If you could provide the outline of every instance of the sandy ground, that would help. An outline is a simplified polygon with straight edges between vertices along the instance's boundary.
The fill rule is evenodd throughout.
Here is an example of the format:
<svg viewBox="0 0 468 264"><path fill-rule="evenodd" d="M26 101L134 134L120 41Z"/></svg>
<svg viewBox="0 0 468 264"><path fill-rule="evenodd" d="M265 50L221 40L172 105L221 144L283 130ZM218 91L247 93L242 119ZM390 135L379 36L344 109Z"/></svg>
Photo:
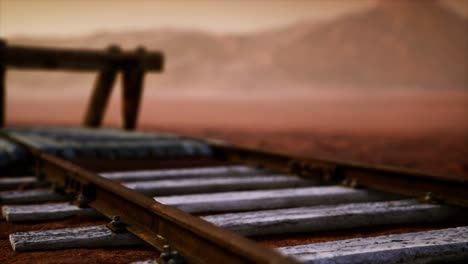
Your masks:
<svg viewBox="0 0 468 264"><path fill-rule="evenodd" d="M468 104L468 91L430 92L420 90L381 92L356 90L352 92L332 91L314 91L264 92L260 91L228 92L199 91L169 92L164 90L148 89L145 93L140 118L139 127L146 130L163 131L199 137L221 138L241 145L291 153L305 156L399 166L441 174L451 174L468 179ZM84 89L71 92L59 92L51 93L46 90L30 91L14 90L8 93L7 123L11 125L43 124L48 125L80 125L89 91ZM119 101L120 96L118 92L113 95L105 120L105 126L118 126L120 122Z"/></svg>

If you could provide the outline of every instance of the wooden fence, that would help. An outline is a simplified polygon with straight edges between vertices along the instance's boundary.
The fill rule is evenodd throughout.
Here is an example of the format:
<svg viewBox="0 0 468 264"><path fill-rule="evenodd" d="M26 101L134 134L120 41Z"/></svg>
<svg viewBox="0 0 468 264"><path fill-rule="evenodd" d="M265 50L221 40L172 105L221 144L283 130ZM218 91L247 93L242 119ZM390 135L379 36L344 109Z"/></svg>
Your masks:
<svg viewBox="0 0 468 264"><path fill-rule="evenodd" d="M8 45L6 41L0 39L0 127L5 126L5 105L6 73L8 68L23 69L56 70L83 71L99 71L92 94L88 103L87 110L82 125L89 127L100 127L117 75L121 71L123 75L122 110L123 128L130 130L136 127L143 88L144 75L148 71L163 71L163 55L159 52L148 52L142 47L137 48L134 52L122 51L118 46L112 45L106 50L65 49L28 47Z"/></svg>

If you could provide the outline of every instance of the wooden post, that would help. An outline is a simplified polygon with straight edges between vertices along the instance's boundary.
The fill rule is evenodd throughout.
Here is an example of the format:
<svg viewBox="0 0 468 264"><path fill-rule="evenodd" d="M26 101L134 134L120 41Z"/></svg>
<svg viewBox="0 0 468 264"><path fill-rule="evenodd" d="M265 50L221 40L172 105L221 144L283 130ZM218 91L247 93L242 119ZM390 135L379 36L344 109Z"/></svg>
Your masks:
<svg viewBox="0 0 468 264"><path fill-rule="evenodd" d="M131 61L129 64L124 67L123 79L122 102L123 128L127 130L132 130L136 128L140 103L143 89L144 73L142 62L144 58L146 52L143 47L139 47L136 52L138 57L135 61Z"/></svg>
<svg viewBox="0 0 468 264"><path fill-rule="evenodd" d="M6 41L0 39L0 127L3 127L5 124L6 101L5 99L6 93L6 49L7 45Z"/></svg>
<svg viewBox="0 0 468 264"><path fill-rule="evenodd" d="M93 92L90 99L88 103L87 111L84 120L84 126L93 128L98 127L101 125L103 118L117 74L118 70L118 65L109 65L101 70L96 80ZM116 54L120 53L120 49L117 45L113 45L108 48L108 52L112 54Z"/></svg>

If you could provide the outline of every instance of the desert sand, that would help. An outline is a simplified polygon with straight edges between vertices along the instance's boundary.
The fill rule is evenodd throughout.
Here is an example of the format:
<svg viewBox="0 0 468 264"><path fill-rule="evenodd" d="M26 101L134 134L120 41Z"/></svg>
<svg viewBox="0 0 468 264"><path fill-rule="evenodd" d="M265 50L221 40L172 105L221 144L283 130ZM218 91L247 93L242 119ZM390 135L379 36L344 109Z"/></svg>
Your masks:
<svg viewBox="0 0 468 264"><path fill-rule="evenodd" d="M405 167L444 175L448 174L468 178L468 93L464 91L452 91L396 90L389 92L347 89L341 92L336 90L280 92L229 92L217 93L212 91L188 92L177 92L148 88L145 92L139 119L139 129L168 132L191 136L224 139L237 144L311 157L344 160ZM89 91L83 89L73 93L56 91L22 92L13 90L8 95L7 118L8 125L57 125L76 126L81 124ZM117 88L105 117L104 126L118 127L120 123L120 95Z"/></svg>

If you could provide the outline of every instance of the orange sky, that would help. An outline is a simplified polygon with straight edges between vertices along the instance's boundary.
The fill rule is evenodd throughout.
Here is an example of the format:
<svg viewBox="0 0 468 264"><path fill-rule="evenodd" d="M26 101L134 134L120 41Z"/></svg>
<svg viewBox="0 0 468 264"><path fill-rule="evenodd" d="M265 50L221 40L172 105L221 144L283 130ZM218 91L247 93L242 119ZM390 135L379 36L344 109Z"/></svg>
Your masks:
<svg viewBox="0 0 468 264"><path fill-rule="evenodd" d="M201 29L221 32L226 31L242 32L294 22L306 18L320 18L329 17L356 8L360 8L371 1L367 0L303 1L275 1L267 0L245 1L230 0L176 1L164 0L160 1L102 0L65 1L61 0L0 0L0 35L5 36L24 34L71 35L95 32L97 30L113 30L111 31L168 27Z"/></svg>
<svg viewBox="0 0 468 264"><path fill-rule="evenodd" d="M0 36L7 37L22 35L57 35L66 36L92 33L98 31L112 31L140 29L162 28L167 27L174 28L207 30L218 32L248 32L292 23L303 20L331 18L344 13L360 10L371 5L375 1L371 0L253 0L246 1L230 0L196 0L188 1L178 0L174 1L166 0L151 1L147 0L84 0L80 1L46 0L0 0ZM463 11L463 6L468 0L445 0L451 5Z"/></svg>
<svg viewBox="0 0 468 264"><path fill-rule="evenodd" d="M343 13L359 10L372 4L374 0L251 0L247 1L229 0L198 0L188 1L178 0L174 1L166 0L153 1L147 0L83 0L79 1L63 0L0 0L0 36L5 37L20 35L68 35L87 34L99 31L113 31L170 27L174 28L197 29L221 32L244 32L273 27L292 23L306 19L328 19ZM468 0L448 0L455 6L460 9Z"/></svg>

